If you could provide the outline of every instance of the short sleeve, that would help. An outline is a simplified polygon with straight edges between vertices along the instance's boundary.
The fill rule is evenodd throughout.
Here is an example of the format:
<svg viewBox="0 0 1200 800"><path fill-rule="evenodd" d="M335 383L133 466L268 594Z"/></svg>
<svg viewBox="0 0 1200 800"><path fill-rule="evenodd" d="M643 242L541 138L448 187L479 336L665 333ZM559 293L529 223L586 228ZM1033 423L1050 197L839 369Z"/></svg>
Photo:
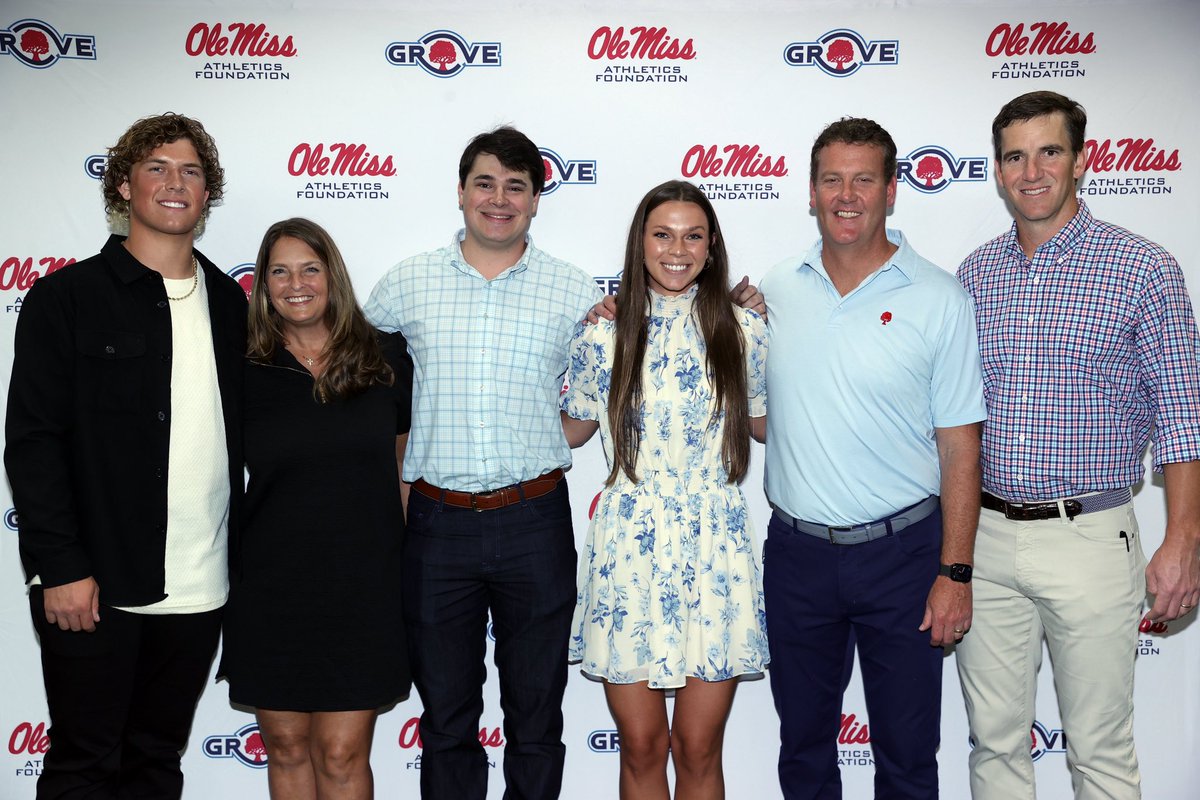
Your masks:
<svg viewBox="0 0 1200 800"><path fill-rule="evenodd" d="M613 323L603 320L597 325L579 324L569 346L569 360L564 389L560 401L560 408L574 419L599 421L606 405L611 375L610 357Z"/></svg>
<svg viewBox="0 0 1200 800"><path fill-rule="evenodd" d="M396 435L402 435L409 432L411 425L411 405L413 374L413 364L407 348L407 342L401 333L381 333L380 340L385 359L393 371L395 378L392 388L395 399L396 417Z"/></svg>
<svg viewBox="0 0 1200 800"><path fill-rule="evenodd" d="M746 377L749 417L761 417L766 415L766 365L768 336L764 319L751 309L739 309L741 323L745 340Z"/></svg>
<svg viewBox="0 0 1200 800"><path fill-rule="evenodd" d="M985 420L986 415L974 305L966 291L955 285L952 295L947 298L946 309L941 328L932 335L935 350L932 381L932 424L938 428L955 427Z"/></svg>

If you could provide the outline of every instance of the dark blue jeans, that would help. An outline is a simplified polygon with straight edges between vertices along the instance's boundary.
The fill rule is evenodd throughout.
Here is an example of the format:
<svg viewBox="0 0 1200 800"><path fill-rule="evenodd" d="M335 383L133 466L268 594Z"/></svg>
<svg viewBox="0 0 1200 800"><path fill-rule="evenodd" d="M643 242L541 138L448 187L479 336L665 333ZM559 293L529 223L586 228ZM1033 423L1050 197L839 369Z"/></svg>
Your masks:
<svg viewBox="0 0 1200 800"><path fill-rule="evenodd" d="M483 800L487 794L488 762L478 737L483 709L482 688L486 678L485 657L488 613L491 609L505 740L504 767L506 800L544 800L559 797L565 754L561 705L567 679L567 645L575 598L576 555L566 480L548 495L495 510L479 512L447 506L413 491L410 497L403 583L405 614L413 676L424 707L419 727L422 740L421 791L424 800Z"/></svg>
<svg viewBox="0 0 1200 800"><path fill-rule="evenodd" d="M773 516L764 547L764 588L769 630L771 688L781 725L780 782L786 800L838 800L842 795L837 749L842 697L849 671L848 647L857 644L875 766L875 800L929 800L938 796L936 752L940 741L942 650L931 646L929 633L917 631L923 617L926 599L938 572L942 530L940 509L924 520L896 534L863 544L837 545L802 532Z"/></svg>

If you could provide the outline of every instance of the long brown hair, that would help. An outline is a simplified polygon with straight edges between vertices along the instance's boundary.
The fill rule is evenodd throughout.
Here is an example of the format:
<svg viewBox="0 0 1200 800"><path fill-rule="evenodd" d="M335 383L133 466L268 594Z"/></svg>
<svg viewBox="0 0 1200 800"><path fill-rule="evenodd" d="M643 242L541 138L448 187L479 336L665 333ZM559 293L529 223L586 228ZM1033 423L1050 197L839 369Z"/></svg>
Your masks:
<svg viewBox="0 0 1200 800"><path fill-rule="evenodd" d="M256 259L248 322L248 357L257 361L269 361L285 339L281 322L270 301L265 279L272 248L280 238L289 237L302 241L313 250L325 266L329 299L325 319L330 334L323 353L326 366L322 374L315 379L314 396L319 400L346 398L363 391L375 383L392 385L394 373L383 357L376 329L369 323L358 305L344 260L329 234L319 224L303 218L292 218L272 224L266 231Z"/></svg>
<svg viewBox="0 0 1200 800"><path fill-rule="evenodd" d="M617 296L617 316L608 415L614 458L606 484L611 485L621 470L632 480L638 480L635 471L641 435L643 396L643 367L649 328L646 310L651 295L645 267L644 236L648 217L657 206L673 201L692 203L702 209L707 219L710 237L707 262L697 279L698 288L691 312L697 322L706 346L705 364L713 389L715 404L709 424L716 424L723 412L726 419L720 456L732 483L743 479L749 462L749 429L744 336L729 296L728 257L715 212L707 197L692 184L685 181L669 181L650 190L638 205L629 231L620 289Z"/></svg>

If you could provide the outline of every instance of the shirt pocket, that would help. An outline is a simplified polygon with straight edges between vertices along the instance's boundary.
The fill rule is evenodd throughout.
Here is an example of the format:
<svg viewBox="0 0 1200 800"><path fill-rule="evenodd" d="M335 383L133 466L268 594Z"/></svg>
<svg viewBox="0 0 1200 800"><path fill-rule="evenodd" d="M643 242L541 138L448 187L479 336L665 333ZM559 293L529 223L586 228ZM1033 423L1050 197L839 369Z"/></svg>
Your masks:
<svg viewBox="0 0 1200 800"><path fill-rule="evenodd" d="M79 358L79 385L82 403L97 409L112 412L134 412L140 409L143 401L142 381L145 368L146 344L145 335L137 332L94 330L77 330L75 336L75 345Z"/></svg>
<svg viewBox="0 0 1200 800"><path fill-rule="evenodd" d="M553 381L565 370L567 362L567 339L573 327L558 317L532 312L520 316L497 337L499 349L506 354L517 375L524 373L534 382Z"/></svg>

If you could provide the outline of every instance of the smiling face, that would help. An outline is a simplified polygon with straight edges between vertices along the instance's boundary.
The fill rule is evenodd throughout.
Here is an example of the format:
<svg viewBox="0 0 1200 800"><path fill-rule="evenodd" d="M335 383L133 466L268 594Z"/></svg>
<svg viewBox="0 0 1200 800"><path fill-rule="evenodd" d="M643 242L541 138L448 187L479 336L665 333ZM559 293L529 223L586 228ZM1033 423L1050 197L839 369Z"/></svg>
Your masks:
<svg viewBox="0 0 1200 800"><path fill-rule="evenodd" d="M285 334L291 329L326 325L326 312L329 305L327 268L315 251L306 243L294 237L282 236L271 248L266 269L266 286L271 305L280 317Z"/></svg>
<svg viewBox="0 0 1200 800"><path fill-rule="evenodd" d="M895 202L896 180L894 176L889 180L885 178L883 149L873 144L849 144L842 142L833 142L820 150L815 171L810 186L810 206L814 209L824 248L842 248L860 247L868 250L887 246L886 231L887 211Z"/></svg>
<svg viewBox="0 0 1200 800"><path fill-rule="evenodd" d="M130 236L135 238L154 234L175 236L190 235L202 216L209 195L206 189L205 174L196 150L191 140L185 138L161 145L131 166L128 178L117 188L122 197L129 202L130 224Z"/></svg>
<svg viewBox="0 0 1200 800"><path fill-rule="evenodd" d="M643 239L645 267L650 288L661 295L674 296L683 293L695 283L706 264L711 237L707 216L702 208L695 203L680 201L667 201L654 208L646 218Z"/></svg>
<svg viewBox="0 0 1200 800"><path fill-rule="evenodd" d="M458 187L458 200L463 211L466 230L464 254L470 258L469 251L514 254L513 264L524 250L524 241L536 212L540 196L534 195L530 176L524 172L515 172L504 166L495 155L482 153L475 158L464 183Z"/></svg>
<svg viewBox="0 0 1200 800"><path fill-rule="evenodd" d="M1083 152L1072 153L1064 118L1061 111L1008 125L1000 131L1000 158L995 171L997 182L1005 192L1016 221L1021 244L1034 249L1049 239L1073 218L1079 208L1075 193L1076 183L1085 171L1086 162Z"/></svg>

